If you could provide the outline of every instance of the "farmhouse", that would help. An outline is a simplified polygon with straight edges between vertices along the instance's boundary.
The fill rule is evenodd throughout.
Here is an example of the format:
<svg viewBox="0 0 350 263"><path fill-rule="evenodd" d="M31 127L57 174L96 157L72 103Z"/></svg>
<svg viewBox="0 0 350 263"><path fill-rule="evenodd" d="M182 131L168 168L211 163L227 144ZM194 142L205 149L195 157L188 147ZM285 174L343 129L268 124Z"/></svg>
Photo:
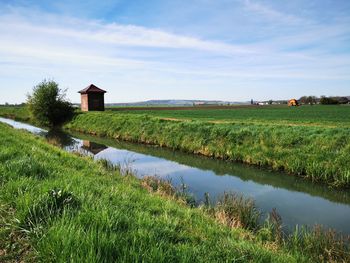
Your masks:
<svg viewBox="0 0 350 263"><path fill-rule="evenodd" d="M103 111L105 110L104 101L104 94L107 92L103 90L92 84L87 87L79 92L81 95L81 110L84 111Z"/></svg>
<svg viewBox="0 0 350 263"><path fill-rule="evenodd" d="M297 100L296 99L292 99L288 101L288 106L298 106L299 105Z"/></svg>

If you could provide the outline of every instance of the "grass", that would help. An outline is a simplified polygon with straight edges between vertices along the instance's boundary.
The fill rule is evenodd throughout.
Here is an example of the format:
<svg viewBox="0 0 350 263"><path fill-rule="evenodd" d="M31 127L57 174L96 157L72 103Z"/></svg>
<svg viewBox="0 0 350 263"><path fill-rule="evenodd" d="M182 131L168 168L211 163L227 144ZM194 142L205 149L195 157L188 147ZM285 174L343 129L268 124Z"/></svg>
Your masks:
<svg viewBox="0 0 350 263"><path fill-rule="evenodd" d="M0 106L0 116L6 118L14 119L14 120L27 122L31 121L31 117L29 112L27 108L23 106Z"/></svg>
<svg viewBox="0 0 350 263"><path fill-rule="evenodd" d="M325 126L350 127L350 107L346 105L341 106L337 105L325 105L304 106L292 108L282 105L272 106L258 106L254 107L248 106L234 106L229 109L211 109L206 107L190 110L171 110L127 110L122 112L137 115L144 114L155 117L184 120L194 120L218 122L230 122L263 124L284 125L304 125Z"/></svg>
<svg viewBox="0 0 350 263"><path fill-rule="evenodd" d="M122 176L108 164L95 162L91 159L70 154L46 143L40 138L22 131L15 130L0 123L0 262L7 262L133 262L137 261L154 262L304 262L310 259L301 252L286 251L282 246L272 249L256 238L249 231L238 228L233 229L219 223L202 210L188 207L184 203L148 191L140 181L131 176Z"/></svg>

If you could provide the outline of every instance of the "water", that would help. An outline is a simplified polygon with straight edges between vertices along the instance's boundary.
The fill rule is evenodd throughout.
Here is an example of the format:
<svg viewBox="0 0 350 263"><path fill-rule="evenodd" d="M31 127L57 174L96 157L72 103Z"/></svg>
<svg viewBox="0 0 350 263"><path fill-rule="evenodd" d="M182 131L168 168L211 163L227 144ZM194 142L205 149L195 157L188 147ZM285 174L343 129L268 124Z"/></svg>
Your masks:
<svg viewBox="0 0 350 263"><path fill-rule="evenodd" d="M189 192L195 196L196 200L200 201L204 199L204 194L208 193L213 201L224 192L237 192L254 199L257 205L265 214L275 208L282 217L284 225L290 229L297 225L309 225L320 224L326 227L333 228L345 234L350 234L350 195L349 191L329 189L325 186L313 184L305 180L282 173L274 172L245 165L188 154L158 147L122 142L111 139L95 137L77 133L68 133L60 131L48 131L26 124L7 119L0 118L0 121L19 129L24 129L41 136L45 136L49 141L58 145L68 151L75 151L92 156L96 159L105 159L115 164L132 169L136 176L155 175L168 179L176 186L185 183L188 187Z"/></svg>

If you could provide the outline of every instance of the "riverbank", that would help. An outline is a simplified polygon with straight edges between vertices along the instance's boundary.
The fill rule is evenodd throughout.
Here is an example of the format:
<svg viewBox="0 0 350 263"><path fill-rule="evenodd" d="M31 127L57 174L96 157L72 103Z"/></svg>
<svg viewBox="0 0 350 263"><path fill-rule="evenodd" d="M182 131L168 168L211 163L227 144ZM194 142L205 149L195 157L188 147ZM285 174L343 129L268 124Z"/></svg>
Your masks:
<svg viewBox="0 0 350 263"><path fill-rule="evenodd" d="M350 128L332 128L309 126L248 124L243 122L229 123L212 123L201 121L189 121L164 119L145 115L125 114L105 112L91 112L77 115L73 120L66 125L68 129L100 136L106 136L117 139L141 143L158 145L164 147L226 160L237 161L255 165L269 167L275 170L284 171L290 174L301 176L310 180L327 184L333 187L349 188L350 184Z"/></svg>
<svg viewBox="0 0 350 263"><path fill-rule="evenodd" d="M281 171L334 187L343 188L350 188L350 131L347 113L350 107L340 107L315 106L307 108L300 112L277 108L239 110L211 111L207 114L187 111L179 111L175 113L168 111L156 112L159 116L153 117L152 113L144 114L112 112L98 112L80 113L64 127L68 129L90 134L146 144L152 144L201 155L233 161L237 161L258 166L262 166ZM22 107L0 107L0 116L28 122L30 118L29 113ZM212 121L217 113L220 121ZM172 114L176 114L177 118L169 118ZM246 120L242 119L241 115L246 116ZM319 113L322 117L318 118Z"/></svg>
<svg viewBox="0 0 350 263"><path fill-rule="evenodd" d="M0 123L0 169L1 173L0 182L1 215L0 220L0 259L4 262L20 261L63 262L71 261L80 262L107 262L116 261L131 262L141 260L149 262L189 261L198 262L233 261L240 262L293 262L308 261L307 257L297 252L289 253L273 244L260 241L251 232L238 228L230 228L217 222L202 210L191 208L173 199L149 192L142 186L140 181L131 176L121 176L119 172L106 170L102 163L96 163L91 159L73 155L48 144L42 139L21 131L14 130L6 125Z"/></svg>

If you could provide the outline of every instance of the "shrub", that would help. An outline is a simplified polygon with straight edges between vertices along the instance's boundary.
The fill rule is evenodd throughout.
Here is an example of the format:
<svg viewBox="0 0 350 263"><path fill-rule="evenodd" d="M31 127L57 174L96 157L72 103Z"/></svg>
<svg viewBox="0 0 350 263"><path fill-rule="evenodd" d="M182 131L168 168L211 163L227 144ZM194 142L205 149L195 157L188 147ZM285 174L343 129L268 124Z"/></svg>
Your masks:
<svg viewBox="0 0 350 263"><path fill-rule="evenodd" d="M51 81L44 80L33 88L33 93L29 95L27 101L29 109L33 117L40 125L47 126L57 126L62 124L72 118L74 113L74 109L71 104L71 103L65 100L65 91L60 89L55 81Z"/></svg>

